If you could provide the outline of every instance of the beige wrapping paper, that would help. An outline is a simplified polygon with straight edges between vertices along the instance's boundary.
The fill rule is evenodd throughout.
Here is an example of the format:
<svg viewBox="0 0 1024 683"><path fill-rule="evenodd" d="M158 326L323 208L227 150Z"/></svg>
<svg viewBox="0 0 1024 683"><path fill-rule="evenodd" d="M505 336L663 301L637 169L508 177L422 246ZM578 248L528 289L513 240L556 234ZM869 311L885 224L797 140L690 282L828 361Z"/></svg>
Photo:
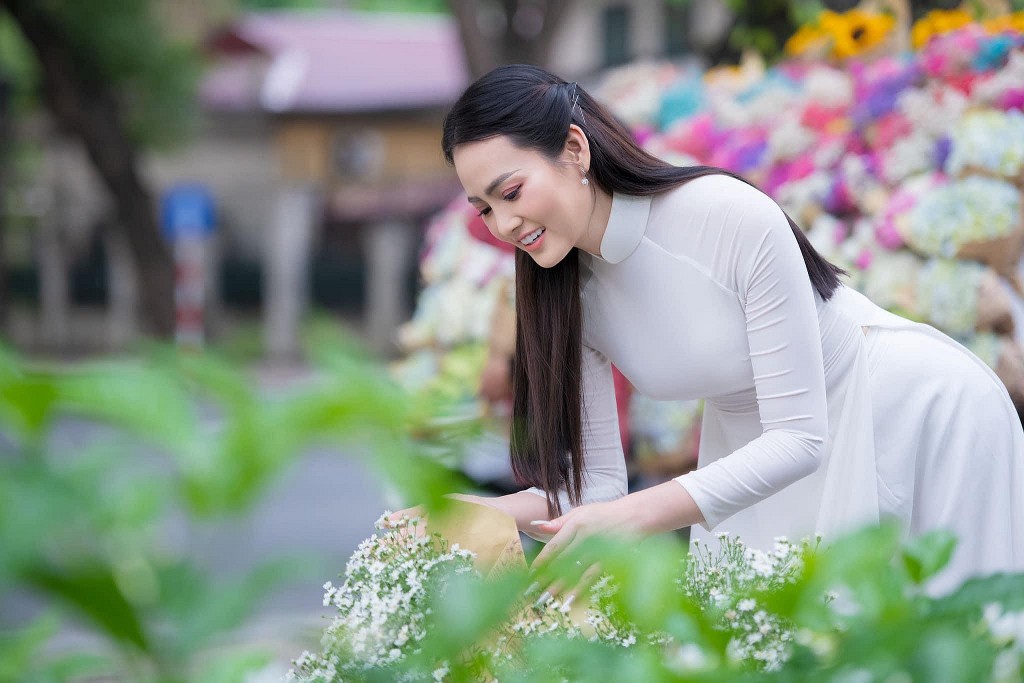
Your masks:
<svg viewBox="0 0 1024 683"><path fill-rule="evenodd" d="M509 570L525 569L527 565L515 520L510 516L490 506L453 499L448 510L443 514L433 516L428 522L428 531L440 533L450 544L458 543L461 547L476 552L475 567L485 579L489 579Z"/></svg>
<svg viewBox="0 0 1024 683"><path fill-rule="evenodd" d="M439 533L450 543L458 543L461 547L476 552L475 568L486 579L492 579L509 570L522 570L528 567L515 520L510 516L492 507L453 498L448 510L442 515L437 515L428 522L427 530L431 533ZM571 592L576 595L568 615L570 620L584 631L588 637L593 635L593 627L586 622L589 605L587 594L588 582L562 592Z"/></svg>

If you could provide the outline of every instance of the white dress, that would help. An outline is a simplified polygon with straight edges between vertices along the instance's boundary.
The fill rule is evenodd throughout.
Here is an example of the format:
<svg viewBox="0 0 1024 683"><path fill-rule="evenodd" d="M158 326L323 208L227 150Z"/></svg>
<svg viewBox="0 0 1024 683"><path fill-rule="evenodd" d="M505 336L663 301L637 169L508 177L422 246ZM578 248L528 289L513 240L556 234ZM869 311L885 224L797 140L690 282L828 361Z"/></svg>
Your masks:
<svg viewBox="0 0 1024 683"><path fill-rule="evenodd" d="M615 195L599 258L581 253L581 281L584 311L584 503L610 500L626 494L626 471L618 430L610 363L614 363L640 392L656 399L706 399L698 469L675 480L692 495L707 522L692 534L706 541L712 530L732 532L754 547L770 548L777 535L797 539L819 533L827 537L887 517L897 517L911 536L936 528L951 529L961 539L950 565L930 586L941 592L976 574L1024 570L1024 431L1003 385L984 363L936 329L892 315L844 286L823 302L811 286L794 234L778 204L754 188L727 175L704 176L653 199ZM562 491L563 510L570 508Z"/></svg>

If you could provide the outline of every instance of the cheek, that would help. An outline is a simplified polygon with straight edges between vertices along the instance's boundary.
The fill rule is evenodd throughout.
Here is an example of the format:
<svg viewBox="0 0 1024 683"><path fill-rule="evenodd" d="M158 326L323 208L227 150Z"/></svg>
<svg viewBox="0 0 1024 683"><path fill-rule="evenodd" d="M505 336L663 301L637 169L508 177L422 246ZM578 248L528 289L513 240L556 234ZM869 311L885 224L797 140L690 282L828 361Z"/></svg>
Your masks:
<svg viewBox="0 0 1024 683"><path fill-rule="evenodd" d="M529 209L539 223L554 223L546 226L564 230L566 218L571 214L564 199L564 190L556 181L545 185L542 191L535 193L536 197L531 197Z"/></svg>

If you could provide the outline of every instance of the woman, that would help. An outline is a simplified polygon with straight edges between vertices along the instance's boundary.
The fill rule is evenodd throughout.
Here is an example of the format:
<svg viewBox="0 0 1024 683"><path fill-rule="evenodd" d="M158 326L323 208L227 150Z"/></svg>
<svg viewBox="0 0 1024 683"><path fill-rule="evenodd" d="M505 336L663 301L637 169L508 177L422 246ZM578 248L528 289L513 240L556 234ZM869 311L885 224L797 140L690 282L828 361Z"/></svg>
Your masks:
<svg viewBox="0 0 1024 683"><path fill-rule="evenodd" d="M1003 385L981 361L935 329L891 315L839 282L840 270L818 255L803 234L770 198L726 171L708 167L672 167L641 150L622 126L582 89L530 65L498 67L468 87L443 122L443 151L493 235L516 246L517 330L511 458L514 473L532 489L499 498L471 498L513 514L521 530L551 538L543 554L558 552L591 533L619 531L647 534L695 525L694 536L728 530L754 546L770 546L775 536L831 535L884 517L897 517L912 536L935 528L951 529L960 539L953 561L932 587L947 590L972 574L1024 569L1024 434ZM670 482L628 495L612 387L611 362L641 391L657 399L706 399L699 469Z"/></svg>

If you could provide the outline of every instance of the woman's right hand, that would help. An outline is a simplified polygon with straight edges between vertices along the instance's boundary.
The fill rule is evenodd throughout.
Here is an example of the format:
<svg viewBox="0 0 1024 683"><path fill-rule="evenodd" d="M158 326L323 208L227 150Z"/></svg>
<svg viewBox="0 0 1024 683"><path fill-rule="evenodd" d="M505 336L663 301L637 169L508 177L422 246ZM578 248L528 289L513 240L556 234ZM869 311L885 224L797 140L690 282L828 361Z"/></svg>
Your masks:
<svg viewBox="0 0 1024 683"><path fill-rule="evenodd" d="M405 519L417 519L417 523L414 525L401 526L397 532L407 534L411 532L418 538L426 535L427 517L424 507L420 505L416 505L408 508L391 513L387 519L389 525L398 525Z"/></svg>
<svg viewBox="0 0 1024 683"><path fill-rule="evenodd" d="M516 521L518 529L539 540L547 541L548 535L540 533L533 521L548 519L546 499L529 492L524 491L497 497L486 497L459 493L447 494L446 497L471 503L490 506L512 516ZM417 505L392 513L388 520L396 521L402 519L403 515L410 518L419 517L425 520L430 516L422 505ZM425 522L417 525L419 531L426 527Z"/></svg>
<svg viewBox="0 0 1024 683"><path fill-rule="evenodd" d="M419 518L419 522L416 526L417 535L425 534L426 522L429 516L424 507L420 504L391 513L388 517L388 520L393 523L399 522L404 518L414 519ZM444 496L447 498L477 504L490 505L487 498L466 494L455 493Z"/></svg>
<svg viewBox="0 0 1024 683"><path fill-rule="evenodd" d="M423 506L417 505L405 509L393 512L388 517L389 522L396 522L401 521L405 516L411 519L416 517L425 518L425 512Z"/></svg>

